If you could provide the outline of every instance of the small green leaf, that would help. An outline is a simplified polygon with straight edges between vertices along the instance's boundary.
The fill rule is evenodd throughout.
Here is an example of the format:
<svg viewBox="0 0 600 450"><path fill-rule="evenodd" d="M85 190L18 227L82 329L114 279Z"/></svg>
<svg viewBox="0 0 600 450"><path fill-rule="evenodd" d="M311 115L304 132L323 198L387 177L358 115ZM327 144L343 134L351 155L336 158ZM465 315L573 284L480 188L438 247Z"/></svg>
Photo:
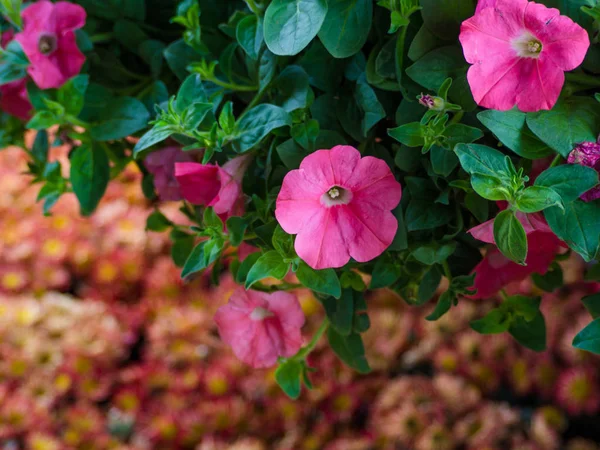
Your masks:
<svg viewBox="0 0 600 450"><path fill-rule="evenodd" d="M310 289L316 292L332 296L339 299L341 295L341 285L338 277L334 269L315 270L308 266L304 261L300 261L296 274L301 284Z"/></svg>
<svg viewBox="0 0 600 450"><path fill-rule="evenodd" d="M276 251L269 251L261 256L251 268L246 278L245 287L247 290L255 283L263 279L271 277L280 280L286 276L290 268L290 264L285 262L280 254Z"/></svg>
<svg viewBox="0 0 600 450"><path fill-rule="evenodd" d="M472 329L482 334L498 334L507 331L511 325L512 319L510 315L500 309L494 309L481 319L475 320L470 323Z"/></svg>
<svg viewBox="0 0 600 450"><path fill-rule="evenodd" d="M546 348L546 329L544 317L541 312L538 311L533 320L529 321L522 317L515 317L514 320L509 329L509 333L522 345L537 352L543 352Z"/></svg>
<svg viewBox="0 0 600 450"><path fill-rule="evenodd" d="M390 254L386 252L377 259L372 274L370 289L377 289L387 287L391 285L397 281L402 273L401 266L395 262Z"/></svg>
<svg viewBox="0 0 600 450"><path fill-rule="evenodd" d="M436 321L448 312L452 306L453 299L451 293L447 291L441 295L435 308L433 312L425 318L428 321Z"/></svg>
<svg viewBox="0 0 600 450"><path fill-rule="evenodd" d="M235 247L239 246L243 242L245 232L248 226L247 220L242 217L237 216L233 216L226 220L228 221L226 223L227 230L231 244Z"/></svg>
<svg viewBox="0 0 600 450"><path fill-rule="evenodd" d="M369 373L371 370L365 355L364 347L361 336L356 333L352 333L347 336L340 335L334 328L329 327L327 332L329 343L332 349L339 358L350 367L363 374Z"/></svg>
<svg viewBox="0 0 600 450"><path fill-rule="evenodd" d="M79 201L82 215L90 215L96 208L107 188L110 177L110 169L108 156L102 147L86 145L82 145L75 150L71 156L71 160L70 177L73 190Z"/></svg>
<svg viewBox="0 0 600 450"><path fill-rule="evenodd" d="M291 398L295 400L299 398L301 391L302 377L304 369L302 362L294 359L290 359L281 363L277 368L275 372L275 379L277 383L286 394Z"/></svg>
<svg viewBox="0 0 600 450"><path fill-rule="evenodd" d="M504 210L498 214L494 222L494 236L496 244L504 256L521 265L525 265L525 261L528 251L527 237L523 226L511 210Z"/></svg>
<svg viewBox="0 0 600 450"><path fill-rule="evenodd" d="M600 318L597 318L588 325L576 335L573 341L573 347L590 352L596 354L600 354Z"/></svg>
<svg viewBox="0 0 600 450"><path fill-rule="evenodd" d="M590 295L583 298L582 301L585 307L595 320L600 317L600 293L596 294Z"/></svg>
<svg viewBox="0 0 600 450"><path fill-rule="evenodd" d="M163 214L158 210L154 210L150 215L147 220L146 226L146 230L158 232L164 231L172 226L174 224Z"/></svg>
<svg viewBox="0 0 600 450"><path fill-rule="evenodd" d="M427 265L431 265L441 263L453 254L457 246L456 242L451 242L446 244L440 245L436 243L427 244L420 247L413 251L412 256L420 262Z"/></svg>
<svg viewBox="0 0 600 450"><path fill-rule="evenodd" d="M527 213L533 213L538 212L553 206L564 208L561 196L554 190L548 187L538 186L530 186L521 191L517 197L516 202L516 207L521 211Z"/></svg>

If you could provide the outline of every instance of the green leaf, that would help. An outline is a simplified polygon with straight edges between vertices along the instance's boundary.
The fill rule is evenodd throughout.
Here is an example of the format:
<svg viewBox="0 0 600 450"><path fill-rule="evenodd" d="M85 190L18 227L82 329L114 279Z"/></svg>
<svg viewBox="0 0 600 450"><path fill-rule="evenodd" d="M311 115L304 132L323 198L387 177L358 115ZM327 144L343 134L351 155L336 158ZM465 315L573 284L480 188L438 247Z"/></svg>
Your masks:
<svg viewBox="0 0 600 450"><path fill-rule="evenodd" d="M163 214L158 210L154 210L149 216L146 223L146 230L158 232L164 231L171 227L174 224Z"/></svg>
<svg viewBox="0 0 600 450"><path fill-rule="evenodd" d="M373 2L370 0L328 0L329 9L318 35L325 48L336 58L347 58L359 52L366 42L371 27L371 23L373 15Z"/></svg>
<svg viewBox="0 0 600 450"><path fill-rule="evenodd" d="M263 31L263 25L259 18L254 15L250 15L240 21L236 28L236 39L240 45L252 60L258 60L259 53L263 42L264 42Z"/></svg>
<svg viewBox="0 0 600 450"><path fill-rule="evenodd" d="M220 232L223 227L223 222L219 216L218 216L213 207L209 207L204 210L203 217L203 224L208 228L212 228Z"/></svg>
<svg viewBox="0 0 600 450"><path fill-rule="evenodd" d="M470 323L471 328L481 334L498 334L507 331L510 327L513 318L504 311L500 309L494 309L481 319L475 320Z"/></svg>
<svg viewBox="0 0 600 450"><path fill-rule="evenodd" d="M399 142L409 147L422 147L425 142L424 138L427 130L426 127L417 122L402 125L398 127L388 130L388 135L390 136Z"/></svg>
<svg viewBox="0 0 600 450"><path fill-rule="evenodd" d="M544 317L541 312L538 312L533 319L534 320L528 321L521 317L515 317L514 320L509 329L509 333L522 345L537 352L543 352L546 348L546 329Z"/></svg>
<svg viewBox="0 0 600 450"><path fill-rule="evenodd" d="M457 246L456 242L451 242L446 244L440 245L436 243L433 243L421 246L412 252L412 256L418 261L427 265L432 265L441 263L453 254Z"/></svg>
<svg viewBox="0 0 600 450"><path fill-rule="evenodd" d="M148 39L141 43L138 49L138 52L140 56L150 68L150 73L154 78L158 78L161 73L163 65L164 51L166 47L164 43L158 40L152 39Z"/></svg>
<svg viewBox="0 0 600 450"><path fill-rule="evenodd" d="M322 300L323 305L328 318L330 321L330 326L334 328L336 332L344 336L348 336L351 332L353 328L354 312L354 295L355 291L352 289L344 289L340 299L336 299L332 297L327 297Z"/></svg>
<svg viewBox="0 0 600 450"><path fill-rule="evenodd" d="M362 134L366 137L368 132L380 121L386 117L386 113L383 107L379 101L375 92L367 82L364 73L358 79L355 88L355 98L358 105L363 112L363 117L361 122Z"/></svg>
<svg viewBox="0 0 600 450"><path fill-rule="evenodd" d="M240 118L236 124L234 135L235 137L232 143L234 150L240 154L251 149L255 146L272 131L283 126L291 126L292 122L290 115L283 109L274 105L268 104L263 104L253 108Z"/></svg>
<svg viewBox="0 0 600 450"><path fill-rule="evenodd" d="M281 280L286 276L290 268L290 263L284 262L283 257L276 251L269 251L261 256L251 268L246 278L245 287L247 290L255 283L263 279L272 277Z"/></svg>
<svg viewBox="0 0 600 450"><path fill-rule="evenodd" d="M507 164L505 155L500 152L489 147L477 144L458 144L454 150L457 155L464 170L471 175L476 173L502 179L510 177L510 170Z"/></svg>
<svg viewBox="0 0 600 450"><path fill-rule="evenodd" d="M100 112L95 122L92 126L90 130L91 135L94 140L104 141L121 139L132 135L147 126L150 116L144 104L135 98L127 97L120 97L111 100Z"/></svg>
<svg viewBox="0 0 600 450"><path fill-rule="evenodd" d="M474 2L470 0L420 0L420 4L422 8L421 12L423 19L425 25L429 31L439 38L445 40L454 40L458 37L458 33L462 22L473 15L474 11Z"/></svg>
<svg viewBox="0 0 600 450"><path fill-rule="evenodd" d="M341 285L338 277L334 269L315 270L308 266L304 261L300 261L296 274L301 284L310 289L316 292L332 296L339 299L341 295Z"/></svg>
<svg viewBox="0 0 600 450"><path fill-rule="evenodd" d="M330 346L337 356L346 364L360 373L365 374L371 371L367 360L365 356L365 351L361 336L356 333L352 333L348 336L344 336L338 333L334 328L330 327L327 333Z"/></svg>
<svg viewBox="0 0 600 450"><path fill-rule="evenodd" d="M201 76L197 74L192 74L185 79L178 91L175 102L175 112L180 115L186 111L190 105L197 102L202 103L206 103L209 101L205 91Z"/></svg>
<svg viewBox="0 0 600 450"><path fill-rule="evenodd" d="M309 85L309 76L303 68L295 65L291 65L284 68L274 83L278 93L276 103L288 112L291 112L300 109L306 108L309 104L309 99L312 94Z"/></svg>
<svg viewBox="0 0 600 450"><path fill-rule="evenodd" d="M497 215L494 221L494 236L496 244L504 256L513 261L521 265L525 265L525 260L527 256L527 238L523 226L511 210L504 210Z"/></svg>
<svg viewBox="0 0 600 450"><path fill-rule="evenodd" d="M460 104L464 109L469 110L474 109L476 105L473 99L466 77L466 73L469 66L465 61L462 50L459 46L445 46L434 50L428 53L406 69L406 74L417 83L429 90L437 92L447 78L452 78L453 82L449 92L450 99L454 102Z"/></svg>
<svg viewBox="0 0 600 450"><path fill-rule="evenodd" d="M448 312L452 306L453 298L450 292L446 290L440 297L433 312L425 318L428 321L436 321Z"/></svg>
<svg viewBox="0 0 600 450"><path fill-rule="evenodd" d="M62 124L63 120L52 112L47 110L41 110L36 113L29 121L26 125L26 128L41 131L49 128L53 126L53 125Z"/></svg>
<svg viewBox="0 0 600 450"><path fill-rule="evenodd" d="M231 244L235 247L239 246L243 241L244 235L246 230L248 226L248 222L245 218L237 216L233 216L226 220L226 225L229 238Z"/></svg>
<svg viewBox="0 0 600 450"><path fill-rule="evenodd" d="M175 131L171 126L165 126L157 125L147 132L141 138L136 144L133 151L133 157L137 158L142 151L152 146L153 145L163 141L171 136Z"/></svg>
<svg viewBox="0 0 600 450"><path fill-rule="evenodd" d="M594 320L600 317L600 293L595 293L597 294L590 295L583 298L582 301L585 307L592 316Z"/></svg>
<svg viewBox="0 0 600 450"><path fill-rule="evenodd" d="M510 187L505 187L504 184L506 181L496 177L475 173L471 177L471 184L476 193L485 199L494 201L505 200L510 200L511 194L508 189Z"/></svg>
<svg viewBox="0 0 600 450"><path fill-rule="evenodd" d="M71 160L70 177L73 190L80 204L81 210L81 214L85 216L90 215L96 208L106 190L110 177L110 169L108 156L102 147L96 146L82 145L75 150L71 156Z"/></svg>
<svg viewBox="0 0 600 450"><path fill-rule="evenodd" d="M445 128L443 135L446 137L446 145L452 150L456 144L463 143L471 143L483 137L483 133L481 129L465 125L460 123L451 124Z"/></svg>
<svg viewBox="0 0 600 450"><path fill-rule="evenodd" d="M326 0L272 0L266 11L264 21L264 39L270 50L277 55L296 55L306 47L318 33L325 19L328 9Z"/></svg>
<svg viewBox="0 0 600 450"><path fill-rule="evenodd" d="M277 383L286 394L291 398L295 400L299 398L301 392L302 378L304 367L302 362L294 359L290 359L280 363L275 372L275 379Z"/></svg>
<svg viewBox="0 0 600 450"><path fill-rule="evenodd" d="M185 263L182 271L181 278L185 279L191 275L204 269L214 263L220 255L224 245L222 238L214 238L209 240L201 242L193 249Z"/></svg>
<svg viewBox="0 0 600 450"><path fill-rule="evenodd" d="M533 213L538 212L550 207L555 206L564 207L562 198L558 193L549 187L537 186L530 186L521 191L517 197L516 202L516 207L521 211L527 213Z"/></svg>
<svg viewBox="0 0 600 450"><path fill-rule="evenodd" d="M291 258L295 257L294 245L294 241L293 237L285 232L279 224L275 229L272 239L272 243L275 250L285 257Z"/></svg>
<svg viewBox="0 0 600 450"><path fill-rule="evenodd" d="M235 283L244 285L247 276L250 270L254 265L258 259L262 256L260 252L256 252L249 255L242 261L235 275Z"/></svg>
<svg viewBox="0 0 600 450"><path fill-rule="evenodd" d="M455 153L442 147L437 145L432 145L430 152L430 157L433 171L437 174L443 177L448 177L454 170L459 163L459 161Z"/></svg>
<svg viewBox="0 0 600 450"><path fill-rule="evenodd" d="M588 262L596 258L599 249L600 235L600 201L595 201L586 203L578 200L565 205L564 211L557 207L548 208L544 212L545 217L552 230L556 235L584 258Z"/></svg>
<svg viewBox="0 0 600 450"><path fill-rule="evenodd" d="M600 354L600 318L597 318L588 325L576 335L573 341L573 346L578 349L583 350L596 354Z"/></svg>
<svg viewBox="0 0 600 450"><path fill-rule="evenodd" d="M419 283L418 291L417 292L416 305L422 305L429 301L435 294L438 288L441 281L442 275L437 265L433 265L433 266L429 268L421 279Z"/></svg>
<svg viewBox="0 0 600 450"><path fill-rule="evenodd" d="M89 82L89 75L79 75L68 80L57 92L57 100L65 108L65 113L77 117L83 108L85 95Z"/></svg>
<svg viewBox="0 0 600 450"><path fill-rule="evenodd" d="M386 252L376 259L375 265L372 274L370 289L377 289L387 287L396 282L400 277L402 273L401 265L395 263L391 255L387 252Z"/></svg>
<svg viewBox="0 0 600 450"><path fill-rule="evenodd" d="M500 142L520 156L525 158L534 160L543 158L553 153L551 149L537 138L526 125L527 114L516 110L506 111L485 110L479 113L477 117L498 139Z"/></svg>
<svg viewBox="0 0 600 450"><path fill-rule="evenodd" d="M584 97L569 97L560 100L551 110L532 113L527 113L527 125L538 138L566 158L578 142L595 142L600 128L600 104L592 98Z"/></svg>
<svg viewBox="0 0 600 450"><path fill-rule="evenodd" d="M594 187L598 184L598 172L592 168L576 164L565 164L545 170L535 179L535 186L542 186L550 188L559 194L565 204L576 200L583 194Z"/></svg>

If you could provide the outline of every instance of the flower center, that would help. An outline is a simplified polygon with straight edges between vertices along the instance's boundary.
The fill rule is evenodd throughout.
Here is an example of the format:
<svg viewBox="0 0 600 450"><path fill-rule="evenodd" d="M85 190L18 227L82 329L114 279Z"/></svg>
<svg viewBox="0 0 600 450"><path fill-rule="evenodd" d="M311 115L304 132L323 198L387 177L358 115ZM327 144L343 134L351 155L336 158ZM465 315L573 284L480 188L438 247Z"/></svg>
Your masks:
<svg viewBox="0 0 600 450"><path fill-rule="evenodd" d="M57 47L57 38L55 34L49 33L45 33L40 35L38 44L38 48L41 53L45 55L49 55L55 51Z"/></svg>
<svg viewBox="0 0 600 450"><path fill-rule="evenodd" d="M261 321L267 318L272 317L275 315L270 311L265 308L261 307L256 307L252 312L250 315L251 320L256 321Z"/></svg>
<svg viewBox="0 0 600 450"><path fill-rule="evenodd" d="M528 58L538 58L542 51L543 47L542 42L530 33L526 31L520 36L512 41L512 47L516 52L519 57Z"/></svg>
<svg viewBox="0 0 600 450"><path fill-rule="evenodd" d="M325 207L331 207L337 205L343 205L347 204L351 201L352 197L352 193L348 190L338 186L333 186L321 196L321 202Z"/></svg>

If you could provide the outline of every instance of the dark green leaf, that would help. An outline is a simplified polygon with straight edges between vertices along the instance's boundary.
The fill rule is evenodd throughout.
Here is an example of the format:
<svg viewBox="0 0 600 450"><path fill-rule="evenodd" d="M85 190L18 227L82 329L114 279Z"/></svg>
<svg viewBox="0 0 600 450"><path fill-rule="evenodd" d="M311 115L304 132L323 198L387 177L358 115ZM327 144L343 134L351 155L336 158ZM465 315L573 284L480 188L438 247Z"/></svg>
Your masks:
<svg viewBox="0 0 600 450"><path fill-rule="evenodd" d="M96 146L83 145L79 147L72 153L71 158L70 178L73 189L80 203L82 215L88 216L94 211L105 192L110 178L110 169L108 156L102 147Z"/></svg>
<svg viewBox="0 0 600 450"><path fill-rule="evenodd" d="M535 186L542 186L551 188L559 194L565 204L577 199L583 194L598 184L598 172L592 168L580 165L572 164L567 164L548 169L541 173L535 180Z"/></svg>
<svg viewBox="0 0 600 450"><path fill-rule="evenodd" d="M266 136L273 130L285 126L290 126L292 122L288 113L282 108L269 104L264 104L255 107L249 111L236 123L235 132L235 138L232 143L234 150L241 153L249 150L258 144Z"/></svg>
<svg viewBox="0 0 600 450"><path fill-rule="evenodd" d="M290 268L290 263L284 262L283 257L276 251L269 251L261 256L250 270L246 278L245 286L247 290L256 282L266 278L275 278L279 280L283 279L287 274Z"/></svg>
<svg viewBox="0 0 600 450"><path fill-rule="evenodd" d="M306 47L318 33L325 18L328 9L326 0L273 0L269 5L266 11L264 21L264 38L267 45L272 52L278 55L296 55Z"/></svg>
<svg viewBox="0 0 600 450"><path fill-rule="evenodd" d="M519 316L515 317L509 329L509 333L522 345L537 352L543 352L546 348L546 329L544 317L539 311L530 322Z"/></svg>
<svg viewBox="0 0 600 450"><path fill-rule="evenodd" d="M314 270L301 260L296 274L299 281L306 287L316 292L332 296L339 299L341 295L341 287L339 279L334 269Z"/></svg>
<svg viewBox="0 0 600 450"><path fill-rule="evenodd" d="M504 210L497 215L494 221L494 236L496 244L504 256L521 265L525 265L525 261L528 251L527 238L523 226L511 210Z"/></svg>
<svg viewBox="0 0 600 450"><path fill-rule="evenodd" d="M329 342L332 349L339 358L350 367L363 374L367 373L371 371L367 360L365 356L365 351L361 336L359 334L353 333L347 336L343 336L330 326L327 333Z"/></svg>
<svg viewBox="0 0 600 450"><path fill-rule="evenodd" d="M275 371L275 379L277 383L286 394L291 398L295 400L299 398L301 391L302 376L304 368L302 362L294 359L289 359L280 364Z"/></svg>
<svg viewBox="0 0 600 450"><path fill-rule="evenodd" d="M319 37L322 43L333 56L337 58L346 58L351 56L358 52L364 45L371 29L371 23L373 15L373 2L370 0L328 0L329 8L323 24L319 32Z"/></svg>

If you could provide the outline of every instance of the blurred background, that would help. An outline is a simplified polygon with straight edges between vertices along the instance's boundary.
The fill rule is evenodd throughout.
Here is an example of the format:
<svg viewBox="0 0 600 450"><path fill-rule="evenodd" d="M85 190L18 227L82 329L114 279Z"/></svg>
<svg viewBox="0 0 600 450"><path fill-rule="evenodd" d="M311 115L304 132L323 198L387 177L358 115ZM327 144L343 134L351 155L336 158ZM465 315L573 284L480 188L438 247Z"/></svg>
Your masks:
<svg viewBox="0 0 600 450"><path fill-rule="evenodd" d="M600 450L600 391L598 358L571 347L572 337L590 321L580 297L598 291L598 285L582 282L583 263L576 258L563 262L565 289L544 295L542 305L548 329L548 350L542 354L526 350L506 334L484 337L469 329L469 322L494 307L494 301L464 301L436 323L423 320L429 309L407 307L401 299L386 290L370 294L368 305L372 326L365 338L368 359L374 371L362 376L345 367L327 347L311 353L313 391L304 391L298 402L290 400L277 387L272 372L245 368L219 340L212 318L217 308L226 302L235 285L225 272L215 288L203 277L184 285L171 258L169 234L146 232L146 220L153 208L140 191L140 172L132 165L110 188L98 211L90 218L81 218L73 195L64 195L47 218L36 201L39 188L22 175L27 162L25 153L17 147L0 150L0 450L144 450L148 449L245 450L365 450L370 449L433 450ZM323 310L309 292L297 292L307 318L306 335L315 330ZM173 221L184 222L175 205L165 204L160 210ZM51 154L68 170L67 149L58 147ZM510 292L536 293L530 282L508 287Z"/></svg>

